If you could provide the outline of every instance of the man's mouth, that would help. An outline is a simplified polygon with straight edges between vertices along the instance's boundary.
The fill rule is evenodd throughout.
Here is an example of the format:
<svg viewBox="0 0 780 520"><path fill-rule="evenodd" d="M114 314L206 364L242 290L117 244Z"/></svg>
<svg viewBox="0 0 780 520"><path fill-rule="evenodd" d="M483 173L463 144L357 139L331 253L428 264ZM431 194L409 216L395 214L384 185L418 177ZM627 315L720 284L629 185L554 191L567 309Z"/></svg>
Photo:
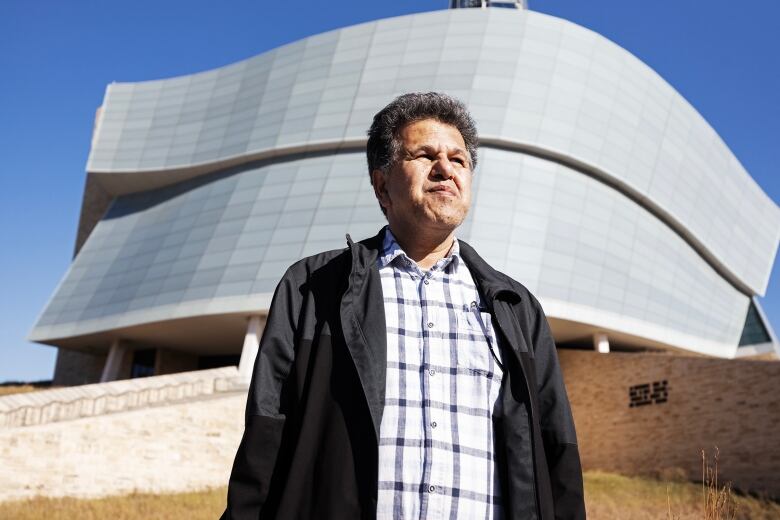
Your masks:
<svg viewBox="0 0 780 520"><path fill-rule="evenodd" d="M439 185L430 189L429 191L442 194L445 195L453 196L453 197L457 195L454 189L450 187L441 185Z"/></svg>

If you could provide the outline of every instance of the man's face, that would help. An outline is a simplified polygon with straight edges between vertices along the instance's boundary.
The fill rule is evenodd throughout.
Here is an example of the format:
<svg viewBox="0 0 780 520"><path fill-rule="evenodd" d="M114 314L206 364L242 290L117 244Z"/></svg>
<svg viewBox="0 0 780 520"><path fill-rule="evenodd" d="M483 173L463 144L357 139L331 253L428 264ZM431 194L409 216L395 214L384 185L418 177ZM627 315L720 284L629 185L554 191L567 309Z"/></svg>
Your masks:
<svg viewBox="0 0 780 520"><path fill-rule="evenodd" d="M372 173L375 192L394 232L431 231L452 231L463 222L470 206L472 173L469 154L459 130L452 126L430 118L409 124L403 128L400 134L402 145L400 153L387 173L377 170Z"/></svg>

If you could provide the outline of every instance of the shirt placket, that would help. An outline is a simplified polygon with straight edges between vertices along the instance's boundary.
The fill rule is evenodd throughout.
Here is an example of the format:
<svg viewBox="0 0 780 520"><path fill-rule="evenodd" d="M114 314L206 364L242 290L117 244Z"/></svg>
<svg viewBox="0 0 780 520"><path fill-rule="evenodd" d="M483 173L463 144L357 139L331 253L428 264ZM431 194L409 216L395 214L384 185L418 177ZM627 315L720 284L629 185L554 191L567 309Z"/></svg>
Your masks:
<svg viewBox="0 0 780 520"><path fill-rule="evenodd" d="M420 513L420 518L431 519L441 518L446 509L445 504L444 486L448 486L441 465L435 445L446 441L442 436L442 421L440 415L446 413L432 404L446 402L446 396L442 394L441 377L447 377L436 369L444 364L441 361L442 338L446 330L447 322L442 320L441 303L440 270L435 268L425 273L421 273L417 283L422 312L423 334L422 382L425 446L425 457L422 482L424 487Z"/></svg>
<svg viewBox="0 0 780 520"><path fill-rule="evenodd" d="M457 250L426 273L401 251L388 247L383 266L392 263L396 274L396 284L387 290L387 294L397 294L396 305L404 307L403 311L393 310L406 318L399 318L400 334L397 347L407 369L406 384L399 383L399 406L407 420L399 424L394 437L413 441L396 452L394 482L404 486L395 488L394 504L387 504L394 517L435 519L447 517L500 517L500 510L495 510L490 497L498 492L498 488L491 489L490 483L474 486L474 480L487 482L493 475L492 464L489 459L482 461L463 455L463 448L485 449L492 454L492 435L489 423L478 428L473 415L466 410L462 416L458 408L492 411L501 379L500 372L492 381L474 380L470 373L459 379L457 370L459 353L465 348L476 348L471 342L479 342L479 335L460 337L458 323L470 302L477 303L479 298L466 269L458 269ZM483 350L490 357L490 344L496 340L486 321L481 329L486 339ZM479 496L488 493L487 504L462 499L473 489ZM475 432L485 427L487 431ZM410 367L419 367L417 372Z"/></svg>

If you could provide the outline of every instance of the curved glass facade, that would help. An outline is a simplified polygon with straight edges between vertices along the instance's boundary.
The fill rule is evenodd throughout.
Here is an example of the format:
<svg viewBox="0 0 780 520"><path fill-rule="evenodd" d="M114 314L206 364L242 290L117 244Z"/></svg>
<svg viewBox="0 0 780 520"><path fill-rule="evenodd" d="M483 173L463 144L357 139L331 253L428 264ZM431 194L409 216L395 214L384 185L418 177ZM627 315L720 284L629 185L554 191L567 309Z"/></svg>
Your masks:
<svg viewBox="0 0 780 520"><path fill-rule="evenodd" d="M91 233L31 334L33 340L48 342L177 318L262 311L285 267L302 256L344 246L345 232L361 238L375 233L384 222L368 183L362 145L373 114L401 92L444 90L466 102L475 116L483 143L473 209L461 233L490 262L525 284L539 296L551 318L646 339L653 343L730 357L737 347L751 295L764 292L780 235L780 213L702 117L658 75L624 50L591 31L562 20L520 9L457 9L377 21L314 36L219 69L180 78L108 86L87 170L116 200Z"/></svg>

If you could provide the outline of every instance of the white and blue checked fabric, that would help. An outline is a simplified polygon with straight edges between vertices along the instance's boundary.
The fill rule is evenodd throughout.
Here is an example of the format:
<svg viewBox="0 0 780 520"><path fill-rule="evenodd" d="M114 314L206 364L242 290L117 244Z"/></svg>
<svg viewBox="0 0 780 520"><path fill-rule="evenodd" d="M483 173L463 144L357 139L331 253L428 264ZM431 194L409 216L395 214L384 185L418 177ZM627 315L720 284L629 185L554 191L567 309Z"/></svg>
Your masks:
<svg viewBox="0 0 780 520"><path fill-rule="evenodd" d="M380 429L377 519L407 519L503 518L503 512L494 449L493 415L499 414L499 395L502 373L499 350L489 313L484 311L472 277L459 252L458 241L454 242L449 254L425 273L402 251L388 227L378 265L381 279L387 328L387 360L385 406Z"/></svg>

